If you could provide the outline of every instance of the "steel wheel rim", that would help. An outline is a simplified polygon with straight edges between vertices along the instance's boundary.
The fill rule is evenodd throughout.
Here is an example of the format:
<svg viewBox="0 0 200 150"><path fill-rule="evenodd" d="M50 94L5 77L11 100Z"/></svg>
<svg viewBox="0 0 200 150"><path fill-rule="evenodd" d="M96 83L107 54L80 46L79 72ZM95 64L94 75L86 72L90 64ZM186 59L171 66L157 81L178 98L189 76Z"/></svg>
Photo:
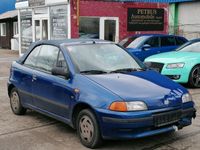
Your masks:
<svg viewBox="0 0 200 150"><path fill-rule="evenodd" d="M94 126L92 121L89 117L85 115L86 116L81 117L81 118L79 122L79 128L81 139L82 139L86 142L88 142L88 143L92 141L94 134Z"/></svg>
<svg viewBox="0 0 200 150"><path fill-rule="evenodd" d="M198 87L200 86L200 68L198 67L194 69L192 75L192 80L195 86Z"/></svg>
<svg viewBox="0 0 200 150"><path fill-rule="evenodd" d="M11 95L11 105L14 111L17 111L19 107L19 97L17 92L13 92Z"/></svg>

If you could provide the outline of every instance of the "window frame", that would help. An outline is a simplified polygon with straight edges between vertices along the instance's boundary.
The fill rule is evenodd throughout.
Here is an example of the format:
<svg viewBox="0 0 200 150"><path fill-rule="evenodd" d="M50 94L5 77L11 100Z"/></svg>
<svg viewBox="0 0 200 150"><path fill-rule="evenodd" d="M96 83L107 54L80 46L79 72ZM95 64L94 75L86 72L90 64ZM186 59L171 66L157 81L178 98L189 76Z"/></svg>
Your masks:
<svg viewBox="0 0 200 150"><path fill-rule="evenodd" d="M57 60L56 67L59 67L58 63L60 54L62 54L63 57L65 61L67 69L69 70L69 66L64 56L64 53L60 50L59 49Z"/></svg>
<svg viewBox="0 0 200 150"><path fill-rule="evenodd" d="M35 66L30 66L25 64L25 63L31 54L36 48L40 47L39 51L38 55L39 54L42 47L42 45L38 45L34 47L29 53L24 60L22 64L23 66L36 70L35 67L36 69L36 63L34 64ZM37 62L37 58L36 57L36 62ZM39 55L35 56L37 57Z"/></svg>
<svg viewBox="0 0 200 150"><path fill-rule="evenodd" d="M6 24L7 26L6 22L2 22L4 23L0 23L0 28L1 32L0 30L0 36L5 37L7 34L7 28ZM5 25L5 28L2 28L4 27ZM5 32L4 30L5 29Z"/></svg>
<svg viewBox="0 0 200 150"><path fill-rule="evenodd" d="M66 59L65 58L63 51L60 49L59 50L56 64L56 67L59 67L59 66L58 63L59 57L61 53L63 57L66 64L66 68L68 73L70 74L70 71L68 63ZM67 79L66 77L57 75L52 75L66 80L69 80L70 78ZM61 68L62 68L64 67L60 67Z"/></svg>
<svg viewBox="0 0 200 150"><path fill-rule="evenodd" d="M55 45L49 44L40 44L42 45L38 45L33 48L26 57L22 63L22 65L28 68L44 73L51 75L53 74L51 72L40 69L36 66L36 65L38 57L36 59L36 63L34 64L35 66L33 67L24 64L25 62L33 51L38 47L40 47L40 48L39 52L37 56L39 55L41 50L42 46L46 45L50 46L54 46L54 47L58 48L58 54L56 60L56 65L55 65L57 68L59 56L60 53L63 55L66 65L68 72L70 73L69 65L68 62L65 57L63 52L60 47ZM58 77L64 79L68 80L67 79L61 76L55 76ZM53 75L54 76L56 75Z"/></svg>
<svg viewBox="0 0 200 150"><path fill-rule="evenodd" d="M59 54L60 48L58 46L52 45L51 44L43 44L39 46L42 46L39 53L38 56L40 55L41 52L41 50L43 46L53 46L53 47L56 47L58 50L57 58L56 58L56 65L57 65L57 61L58 61L58 54ZM35 70L43 72L48 74L51 74L52 75L51 71L48 71L40 68L41 68L37 67L37 65L36 66L35 68L36 68ZM38 57L37 57L37 60L38 60ZM36 63L36 64L38 64ZM37 61L38 62L38 61Z"/></svg>
<svg viewBox="0 0 200 150"><path fill-rule="evenodd" d="M18 22L16 21L14 21L13 24L13 36L17 35L18 34L19 34L18 26Z"/></svg>

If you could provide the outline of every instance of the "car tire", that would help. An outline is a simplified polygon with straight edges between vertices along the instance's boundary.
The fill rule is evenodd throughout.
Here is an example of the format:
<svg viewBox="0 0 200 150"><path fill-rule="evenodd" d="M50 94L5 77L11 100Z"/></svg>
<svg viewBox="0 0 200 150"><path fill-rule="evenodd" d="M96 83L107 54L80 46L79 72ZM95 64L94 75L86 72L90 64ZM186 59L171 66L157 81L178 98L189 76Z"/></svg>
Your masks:
<svg viewBox="0 0 200 150"><path fill-rule="evenodd" d="M77 131L78 136L80 140L83 145L89 148L95 148L99 147L102 143L102 139L99 126L95 116L92 111L88 109L83 109L85 110L80 111L78 115L76 123Z"/></svg>
<svg viewBox="0 0 200 150"><path fill-rule="evenodd" d="M24 115L26 113L27 109L22 106L20 97L17 89L15 88L13 88L10 93L10 105L13 113L17 115Z"/></svg>
<svg viewBox="0 0 200 150"><path fill-rule="evenodd" d="M200 65L197 65L193 67L190 73L189 79L188 83L190 87L197 88L199 88L200 86Z"/></svg>

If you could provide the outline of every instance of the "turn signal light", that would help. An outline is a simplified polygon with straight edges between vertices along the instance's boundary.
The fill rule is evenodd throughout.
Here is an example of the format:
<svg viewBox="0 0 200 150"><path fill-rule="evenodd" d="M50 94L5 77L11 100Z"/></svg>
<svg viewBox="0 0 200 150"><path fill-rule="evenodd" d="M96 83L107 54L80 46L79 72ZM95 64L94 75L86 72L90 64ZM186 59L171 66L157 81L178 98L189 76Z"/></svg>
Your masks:
<svg viewBox="0 0 200 150"><path fill-rule="evenodd" d="M110 105L109 109L113 111L127 112L125 111L127 111L127 107L125 102L114 102Z"/></svg>

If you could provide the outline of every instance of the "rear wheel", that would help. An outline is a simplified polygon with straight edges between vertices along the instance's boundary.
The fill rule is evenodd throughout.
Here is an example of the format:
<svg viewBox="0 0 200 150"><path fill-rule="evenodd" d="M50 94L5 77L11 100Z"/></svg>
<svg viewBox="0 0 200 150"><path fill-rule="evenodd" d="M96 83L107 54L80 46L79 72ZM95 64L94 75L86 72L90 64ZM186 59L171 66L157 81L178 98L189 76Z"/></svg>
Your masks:
<svg viewBox="0 0 200 150"><path fill-rule="evenodd" d="M92 111L88 109L85 109L79 112L76 123L77 131L77 133L80 139L81 143L85 146L89 148L95 148L99 146L102 142L102 140L98 123L95 116Z"/></svg>
<svg viewBox="0 0 200 150"><path fill-rule="evenodd" d="M191 71L189 78L189 82L188 82L191 87L196 87L196 88L200 87L200 65L198 65L194 67Z"/></svg>
<svg viewBox="0 0 200 150"><path fill-rule="evenodd" d="M19 115L24 115L26 113L26 109L21 105L21 101L20 97L16 88L14 88L11 90L10 97L10 105L12 110L14 114Z"/></svg>

